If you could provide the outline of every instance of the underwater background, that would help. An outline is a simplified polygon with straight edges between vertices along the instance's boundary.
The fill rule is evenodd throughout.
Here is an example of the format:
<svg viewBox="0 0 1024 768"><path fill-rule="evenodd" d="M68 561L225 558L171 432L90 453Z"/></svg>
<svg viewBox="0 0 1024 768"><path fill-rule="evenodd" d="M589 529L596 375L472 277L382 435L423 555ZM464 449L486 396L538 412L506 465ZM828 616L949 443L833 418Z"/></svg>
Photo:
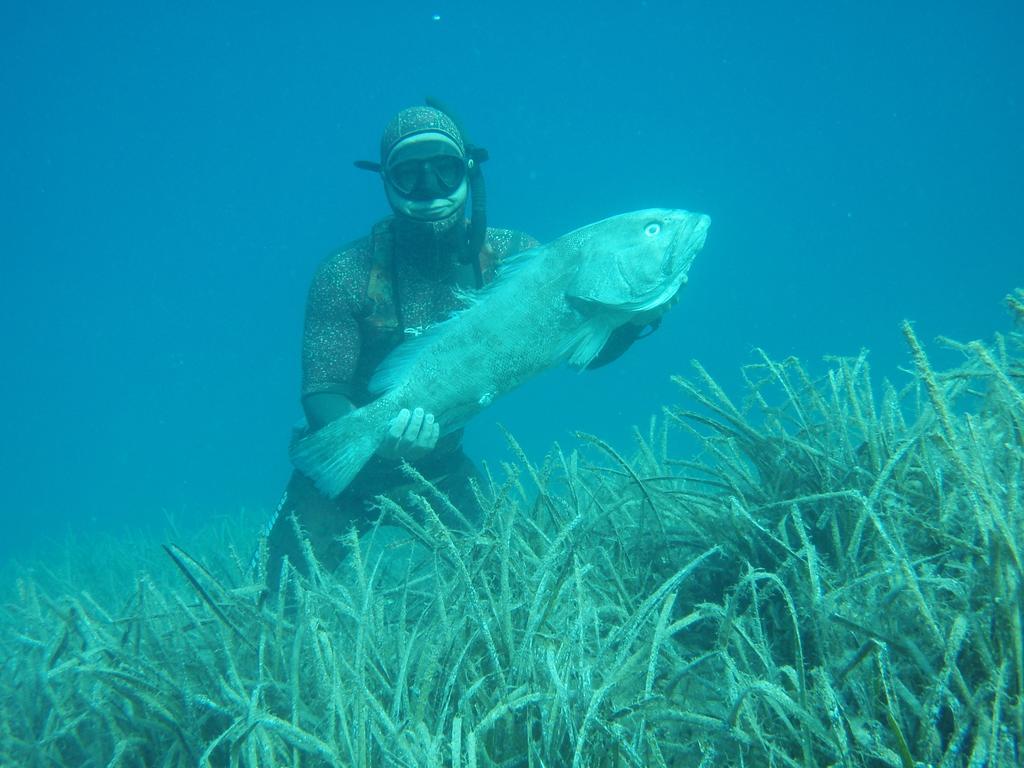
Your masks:
<svg viewBox="0 0 1024 768"><path fill-rule="evenodd" d="M1024 99L1021 60L1024 8L1017 2L798 3L564 2L218 3L60 3L44 1L0 8L0 396L4 405L0 461L0 559L28 556L41 542L176 521L195 522L242 507L270 511L288 478L287 440L298 415L299 352L306 287L318 262L388 212L378 180L352 167L353 159L375 159L381 128L395 111L434 95L453 108L475 141L488 149L489 223L522 229L544 241L605 216L641 207L681 207L710 214L714 223L682 299L656 333L602 371L550 373L499 402L470 425L466 443L474 459L494 461L506 455L500 422L535 456L581 429L617 445L679 394L668 379L696 357L729 389L758 346L778 359L797 354L814 372L825 355L854 355L867 347L875 374L900 380L908 355L899 322L911 319L920 337L985 338L1008 323L1002 297L1022 282L1021 206L1024 201Z"/></svg>

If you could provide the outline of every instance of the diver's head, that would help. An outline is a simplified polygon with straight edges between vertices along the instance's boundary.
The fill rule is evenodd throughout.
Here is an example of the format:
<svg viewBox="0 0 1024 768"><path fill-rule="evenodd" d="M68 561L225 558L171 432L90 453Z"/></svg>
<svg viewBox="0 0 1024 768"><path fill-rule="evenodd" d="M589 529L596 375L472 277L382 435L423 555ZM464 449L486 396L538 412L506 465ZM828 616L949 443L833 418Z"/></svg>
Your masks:
<svg viewBox="0 0 1024 768"><path fill-rule="evenodd" d="M402 110L389 122L382 135L380 168L388 201L396 215L412 222L428 226L435 232L443 232L462 220L469 193L466 152L463 139L454 121L443 112L428 106L417 106Z"/></svg>

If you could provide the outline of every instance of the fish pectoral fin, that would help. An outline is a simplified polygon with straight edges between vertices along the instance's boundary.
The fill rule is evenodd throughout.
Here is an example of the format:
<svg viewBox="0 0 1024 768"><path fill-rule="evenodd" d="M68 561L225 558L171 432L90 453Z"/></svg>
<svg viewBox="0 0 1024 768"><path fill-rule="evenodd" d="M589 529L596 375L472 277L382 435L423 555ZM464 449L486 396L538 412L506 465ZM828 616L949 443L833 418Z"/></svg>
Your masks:
<svg viewBox="0 0 1024 768"><path fill-rule="evenodd" d="M585 368L600 352L617 326L609 322L594 319L584 324L566 346L563 353L568 359L570 365L580 369Z"/></svg>

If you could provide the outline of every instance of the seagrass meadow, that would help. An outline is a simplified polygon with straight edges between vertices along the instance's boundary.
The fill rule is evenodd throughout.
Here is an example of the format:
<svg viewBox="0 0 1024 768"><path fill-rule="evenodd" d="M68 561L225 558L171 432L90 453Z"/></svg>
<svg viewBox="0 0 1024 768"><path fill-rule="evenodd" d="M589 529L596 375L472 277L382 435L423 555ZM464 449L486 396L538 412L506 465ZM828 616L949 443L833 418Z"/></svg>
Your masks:
<svg viewBox="0 0 1024 768"><path fill-rule="evenodd" d="M728 394L698 363L678 381L681 398L624 447L582 433L574 450L555 448L538 464L516 450L518 461L489 471L479 494L485 517L471 525L426 483L400 503L382 499L378 524L347 539L349 558L334 574L310 561L308 578L285 566L280 600L266 593L265 551L251 573L247 558L254 526L231 521L165 546L123 541L57 562L24 566L6 580L0 636L0 764L7 766L820 766L1018 766L1024 763L1024 657L1021 602L1024 489L1024 292L1007 297L1016 328L986 344L935 341L957 353L957 364L941 370L929 363L931 347L904 325L909 361L901 384L871 379L867 356L828 360L824 375L812 377L799 361L760 354L744 370L747 392Z"/></svg>

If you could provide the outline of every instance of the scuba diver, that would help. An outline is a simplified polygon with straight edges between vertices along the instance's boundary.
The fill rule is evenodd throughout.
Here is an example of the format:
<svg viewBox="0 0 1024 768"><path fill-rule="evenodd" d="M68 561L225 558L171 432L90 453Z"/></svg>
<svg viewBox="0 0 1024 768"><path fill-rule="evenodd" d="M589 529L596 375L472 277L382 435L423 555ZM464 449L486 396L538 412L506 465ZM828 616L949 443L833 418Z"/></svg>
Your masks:
<svg viewBox="0 0 1024 768"><path fill-rule="evenodd" d="M306 422L293 439L314 431L374 399L367 387L375 369L403 340L444 319L461 306L457 292L477 290L492 281L503 258L539 243L519 231L486 227L486 200L481 164L487 157L486 151L469 143L452 116L433 105L404 108L387 124L380 141L380 162L358 161L355 166L379 174L393 215L375 224L368 236L349 244L323 261L314 275L307 299L302 352L302 404ZM400 502L413 485L400 466L404 460L451 499L470 521L477 516L478 505L469 482L479 474L462 449L462 430L441 435L441 425L420 407L398 412L391 423L389 439L336 500L322 495L308 477L295 470L267 530L269 555L268 580L275 589L285 555L300 573L307 569L291 519L294 515L322 566L332 571L344 558L345 546L340 539L350 528L367 529L374 519L373 500L383 493ZM619 356L640 334L644 326L625 326L613 335L589 368L600 366Z"/></svg>

